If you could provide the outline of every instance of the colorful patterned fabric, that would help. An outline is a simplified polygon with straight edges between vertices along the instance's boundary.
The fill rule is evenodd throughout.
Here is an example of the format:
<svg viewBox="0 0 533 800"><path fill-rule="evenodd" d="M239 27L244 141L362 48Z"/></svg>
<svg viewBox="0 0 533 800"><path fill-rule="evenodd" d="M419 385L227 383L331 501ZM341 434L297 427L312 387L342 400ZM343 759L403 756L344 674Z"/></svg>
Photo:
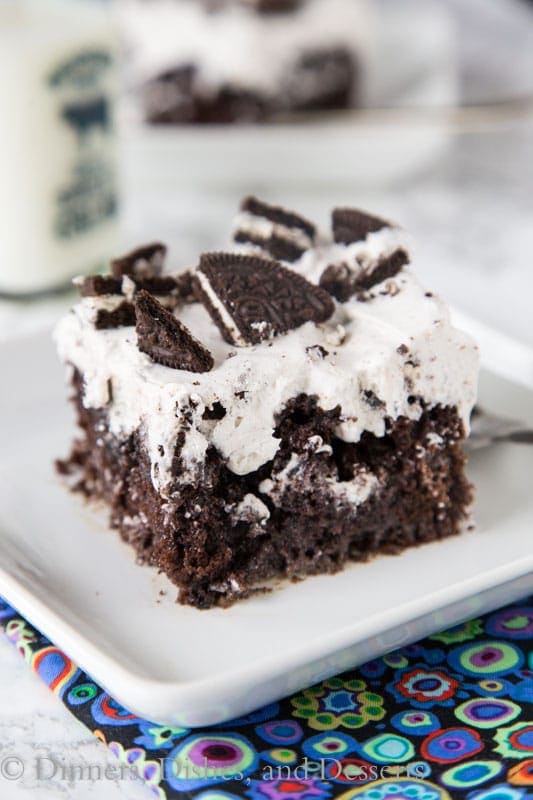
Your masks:
<svg viewBox="0 0 533 800"><path fill-rule="evenodd" d="M157 799L190 797L196 800L316 800L334 798L365 800L518 800L533 796L533 597L491 614L465 623L394 652L242 718L204 731L165 727L138 718L120 706L62 653L4 602L0 600L0 626L35 671L61 699L67 708L110 748L121 764L141 776Z"/></svg>

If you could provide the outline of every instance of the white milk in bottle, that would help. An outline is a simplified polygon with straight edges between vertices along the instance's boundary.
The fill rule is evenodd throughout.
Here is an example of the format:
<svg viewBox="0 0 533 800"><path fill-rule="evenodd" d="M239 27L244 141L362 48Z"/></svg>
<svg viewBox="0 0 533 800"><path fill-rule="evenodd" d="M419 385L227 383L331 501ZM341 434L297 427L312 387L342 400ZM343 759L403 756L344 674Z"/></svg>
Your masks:
<svg viewBox="0 0 533 800"><path fill-rule="evenodd" d="M98 0L0 0L0 294L21 295L37 293L65 286L73 275L98 269L115 252L117 235L117 178L115 162L113 108L115 85L114 43L105 8Z"/></svg>

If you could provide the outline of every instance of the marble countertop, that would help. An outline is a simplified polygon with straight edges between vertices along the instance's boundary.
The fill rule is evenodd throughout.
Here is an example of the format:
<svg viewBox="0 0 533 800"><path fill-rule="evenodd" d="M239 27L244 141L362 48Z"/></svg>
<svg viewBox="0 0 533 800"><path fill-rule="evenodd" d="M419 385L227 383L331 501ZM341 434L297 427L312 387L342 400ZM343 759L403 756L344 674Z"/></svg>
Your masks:
<svg viewBox="0 0 533 800"><path fill-rule="evenodd" d="M350 202L399 220L412 234L416 242L416 270L427 285L445 295L455 306L533 347L532 303L533 291L533 119L522 116L481 125L474 121L468 129L453 129L434 161L389 184L342 186L338 191L326 186L303 189L289 186L274 198L323 218L330 205ZM72 781L69 776L68 766L112 763L113 759L99 742L93 739L30 670L8 641L0 637L0 797L4 800L97 797L101 800L148 798L150 792L131 781ZM67 306L69 298L27 303L0 302L0 339L45 327ZM126 223L130 239L156 222L162 195L167 209L173 189L154 185L149 191L129 191L126 209ZM222 229L217 221L229 219L238 199L237 190L220 195L208 218L205 204L187 208L188 217L196 215L201 234L190 247L215 245ZM18 758L24 767L24 776L11 781L2 776L2 771L17 770ZM52 778L49 757L67 767L63 775L59 767ZM169 238L180 241L179 224L169 231ZM175 208L181 213L180 198L176 195ZM38 764L46 774L39 779ZM251 185L248 189L260 193L260 189Z"/></svg>

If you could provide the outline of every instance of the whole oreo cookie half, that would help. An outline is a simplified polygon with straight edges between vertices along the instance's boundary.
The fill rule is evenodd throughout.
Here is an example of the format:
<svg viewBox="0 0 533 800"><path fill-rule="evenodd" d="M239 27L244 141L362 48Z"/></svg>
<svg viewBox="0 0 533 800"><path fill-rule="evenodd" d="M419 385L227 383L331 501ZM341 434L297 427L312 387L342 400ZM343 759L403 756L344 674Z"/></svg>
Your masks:
<svg viewBox="0 0 533 800"><path fill-rule="evenodd" d="M195 289L198 297L204 304L226 340L230 343L239 346L252 345L299 327L309 321L320 323L330 318L334 311L334 304L328 292L274 261L255 256L238 255L227 253L208 253L202 257L195 276Z"/></svg>

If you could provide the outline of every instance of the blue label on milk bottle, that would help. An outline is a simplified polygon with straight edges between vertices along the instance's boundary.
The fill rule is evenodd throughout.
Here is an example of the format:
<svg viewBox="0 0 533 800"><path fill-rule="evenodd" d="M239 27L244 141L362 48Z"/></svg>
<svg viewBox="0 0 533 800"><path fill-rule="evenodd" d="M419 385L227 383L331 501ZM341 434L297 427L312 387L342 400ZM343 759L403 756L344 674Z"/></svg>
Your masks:
<svg viewBox="0 0 533 800"><path fill-rule="evenodd" d="M48 83L55 97L57 118L69 138L71 154L66 172L56 191L54 229L55 236L63 240L69 240L92 231L111 220L117 213L117 182L113 150L114 128L110 77L112 73L113 61L110 51L98 48L80 51L57 66L49 76Z"/></svg>

